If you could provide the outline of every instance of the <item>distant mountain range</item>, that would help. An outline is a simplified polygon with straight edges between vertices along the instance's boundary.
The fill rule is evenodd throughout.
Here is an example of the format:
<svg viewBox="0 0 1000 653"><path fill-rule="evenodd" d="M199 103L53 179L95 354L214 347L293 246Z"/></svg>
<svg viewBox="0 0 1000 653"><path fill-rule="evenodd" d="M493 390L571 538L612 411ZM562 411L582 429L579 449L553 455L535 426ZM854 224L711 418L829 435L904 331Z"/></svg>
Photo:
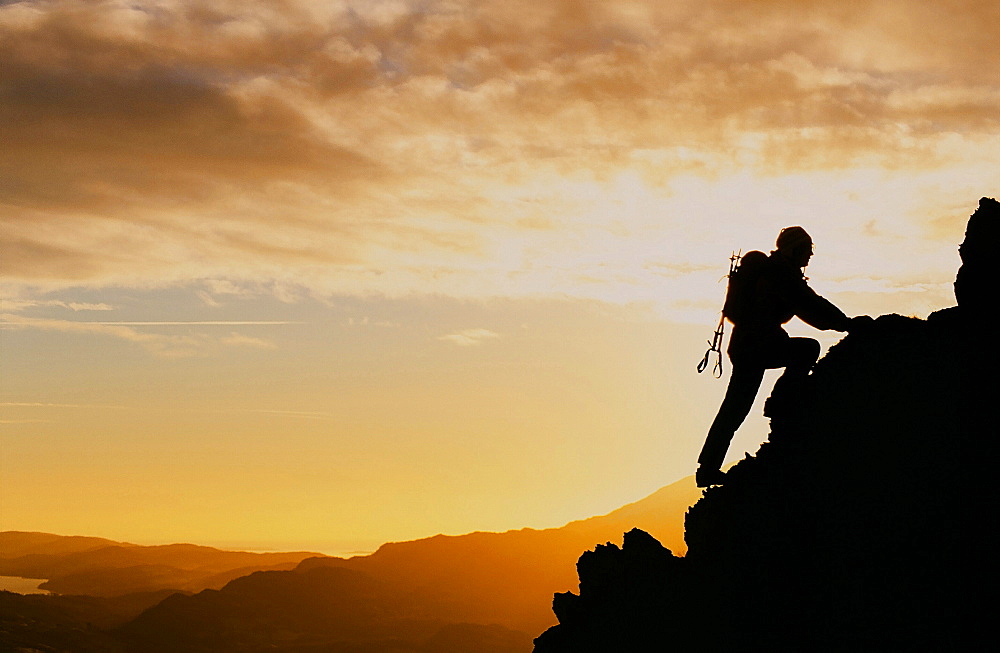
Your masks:
<svg viewBox="0 0 1000 653"><path fill-rule="evenodd" d="M49 579L41 586L59 596L24 596L0 592L0 642L23 651L42 644L53 650L252 651L259 647L283 651L323 650L378 651L414 650L512 653L531 650L531 638L552 624L552 594L576 588L573 564L580 552L601 542L620 539L623 532L639 525L679 552L684 552L683 514L701 495L690 476L606 515L576 521L559 528L431 537L419 540L385 544L372 555L343 559L306 552L278 553L235 552L188 544L141 546L96 538L10 531L0 533L0 575Z"/></svg>
<svg viewBox="0 0 1000 653"><path fill-rule="evenodd" d="M193 592L208 588L220 588L228 581L259 570L270 569L293 569L301 560L321 554L310 552L263 553L225 551L209 547L186 544L143 546L91 537L67 537L43 533L8 531L0 533L0 575L49 579L41 587L53 593L68 595L76 594L103 597L170 589Z"/></svg>

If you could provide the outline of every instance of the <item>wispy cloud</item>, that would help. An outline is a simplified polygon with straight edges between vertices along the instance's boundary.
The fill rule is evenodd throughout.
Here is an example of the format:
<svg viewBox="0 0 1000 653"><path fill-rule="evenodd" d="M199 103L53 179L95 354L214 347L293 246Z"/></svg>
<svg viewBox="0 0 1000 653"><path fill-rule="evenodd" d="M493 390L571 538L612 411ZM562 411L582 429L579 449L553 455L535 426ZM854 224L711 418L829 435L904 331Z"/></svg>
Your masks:
<svg viewBox="0 0 1000 653"><path fill-rule="evenodd" d="M220 320L194 320L190 321L131 321L109 322L88 322L79 324L90 324L110 326L241 326L280 325L303 324L303 322L291 321L240 321L234 320L230 321Z"/></svg>
<svg viewBox="0 0 1000 653"><path fill-rule="evenodd" d="M97 404L82 404L62 403L40 402L0 402L0 407L25 408L82 408L86 409L93 408L120 408L120 406Z"/></svg>
<svg viewBox="0 0 1000 653"><path fill-rule="evenodd" d="M13 401L0 402L0 410L6 415L0 419L0 424L8 425L53 423L60 420L50 416L54 415L65 415L67 410L73 414L79 414L74 411L101 410L123 410L125 406L106 404L89 404L50 402ZM40 413L48 416L43 418L35 417L11 417L15 414L30 415L36 415Z"/></svg>
<svg viewBox="0 0 1000 653"><path fill-rule="evenodd" d="M291 322L273 321L250 321L132 322L87 322L26 317L15 314L1 314L0 319L0 329L32 329L70 333L83 333L116 338L137 344L154 355L165 357L184 357L204 355L221 346L266 349L275 348L274 344L269 341L232 332L224 336L214 336L203 333L176 335L144 331L134 327L211 326L259 325L291 324Z"/></svg>
<svg viewBox="0 0 1000 653"><path fill-rule="evenodd" d="M462 347L476 346L488 341L496 339L500 337L499 333L483 328L475 328L473 329L468 329L445 335L439 336L438 340L446 341Z"/></svg>
<svg viewBox="0 0 1000 653"><path fill-rule="evenodd" d="M196 292L196 296L207 306L216 308L221 306L223 304L217 300L209 293L205 291L201 290Z"/></svg>
<svg viewBox="0 0 1000 653"><path fill-rule="evenodd" d="M371 326L387 328L400 326L398 323L387 320L374 320L367 316L364 316L359 318L349 317L346 321L346 325L350 327L367 326Z"/></svg>
<svg viewBox="0 0 1000 653"><path fill-rule="evenodd" d="M64 308L75 312L86 311L114 311L115 307L105 303L80 302L57 300L44 300L9 298L2 298L2 304L3 308L8 311L19 312L29 308L40 307L53 307Z"/></svg>
<svg viewBox="0 0 1000 653"><path fill-rule="evenodd" d="M224 346L247 347L261 349L274 349L277 347L272 341L264 339L243 335L232 331L228 336L221 338L220 341Z"/></svg>

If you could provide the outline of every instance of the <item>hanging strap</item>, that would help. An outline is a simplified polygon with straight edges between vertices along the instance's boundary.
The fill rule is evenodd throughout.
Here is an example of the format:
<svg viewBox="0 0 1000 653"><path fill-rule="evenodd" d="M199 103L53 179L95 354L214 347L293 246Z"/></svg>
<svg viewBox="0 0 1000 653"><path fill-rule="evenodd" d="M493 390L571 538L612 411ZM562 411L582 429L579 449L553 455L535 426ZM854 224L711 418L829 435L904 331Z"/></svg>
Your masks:
<svg viewBox="0 0 1000 653"><path fill-rule="evenodd" d="M713 369L713 375L717 378L721 378L723 374L723 369L721 345L723 341L725 325L725 318L724 316L720 318L719 324L714 334L712 341L706 341L710 345L703 358L696 368L699 373L703 372L707 367L713 352L717 353L717 359Z"/></svg>
<svg viewBox="0 0 1000 653"><path fill-rule="evenodd" d="M717 378L721 378L723 374L723 358L721 348L724 339L725 321L725 315L722 315L712 341L708 341L709 347L702 360L697 367L698 374L702 372L708 367L712 352L716 353L717 357L716 363L713 367L713 375ZM729 273L725 278L729 279L738 270L742 255L742 249L731 254L730 260Z"/></svg>

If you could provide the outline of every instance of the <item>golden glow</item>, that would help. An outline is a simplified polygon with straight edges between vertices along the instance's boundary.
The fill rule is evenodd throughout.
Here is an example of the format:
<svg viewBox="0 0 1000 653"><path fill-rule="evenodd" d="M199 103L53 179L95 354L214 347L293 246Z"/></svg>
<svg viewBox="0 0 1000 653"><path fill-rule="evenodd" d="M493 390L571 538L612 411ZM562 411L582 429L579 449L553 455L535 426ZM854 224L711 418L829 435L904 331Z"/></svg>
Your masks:
<svg viewBox="0 0 1000 653"><path fill-rule="evenodd" d="M791 223L806 226L818 245L808 272L816 289L851 313L925 314L949 304L962 229L980 196L996 196L1000 169L995 2L961 2L947 9L917 0L870 3L819 1L533 2L124 0L11 2L0 7L0 191L2 270L0 409L0 528L84 533L126 540L377 542L447 532L553 525L613 509L689 473L723 387L692 373L721 306L726 259L732 249L770 249L778 229ZM761 441L763 422L747 425L731 450L738 457Z"/></svg>

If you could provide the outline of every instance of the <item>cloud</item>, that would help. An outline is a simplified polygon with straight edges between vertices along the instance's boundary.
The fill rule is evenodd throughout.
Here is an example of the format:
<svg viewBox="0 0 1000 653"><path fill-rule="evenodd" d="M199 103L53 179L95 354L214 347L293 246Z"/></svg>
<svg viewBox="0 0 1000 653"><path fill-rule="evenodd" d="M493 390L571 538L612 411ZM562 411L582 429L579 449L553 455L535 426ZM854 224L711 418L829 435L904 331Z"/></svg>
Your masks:
<svg viewBox="0 0 1000 653"><path fill-rule="evenodd" d="M11 415L25 411L30 415L40 410L48 414L53 414L51 410L74 409L90 410L95 409L105 410L109 409L120 410L125 407L119 405L97 404L85 404L42 402L0 402L0 407L6 415ZM0 424L13 425L21 424L54 423L56 419L26 417L18 418L0 418Z"/></svg>
<svg viewBox="0 0 1000 653"><path fill-rule="evenodd" d="M0 327L7 329L32 329L70 333L82 333L109 336L137 344L155 355L167 357L185 357L197 355L203 352L206 344L204 336L178 335L170 335L142 332L128 326L63 320L32 318L11 314L0 315Z"/></svg>
<svg viewBox="0 0 1000 653"><path fill-rule="evenodd" d="M115 307L105 303L81 302L57 300L40 300L34 299L26 300L14 298L2 298L4 310L19 312L29 308L40 307L53 307L64 308L75 312L84 311L114 311Z"/></svg>
<svg viewBox="0 0 1000 653"><path fill-rule="evenodd" d="M555 2L391 1L283 2L63 0L14 3L0 7L0 126L6 148L0 156L0 200L4 278L25 285L168 285L209 279L326 294L564 295L642 299L651 293L628 291L656 276L631 269L637 251L690 238L694 230L669 210L684 204L686 218L724 235L745 229L743 216L706 212L699 195L683 195L686 178L717 181L710 194L747 174L765 179L816 172L828 176L812 190L831 204L837 175L873 169L905 176L973 171L963 189L939 182L950 203L995 182L998 86L992 35L1000 25L992 2L925 3L913 0L845 4L834 0ZM669 265L706 265L687 255L701 246L691 241ZM771 207L763 202L745 205L762 223ZM211 306L227 291L207 288L202 301ZM901 211L921 211L916 197Z"/></svg>
<svg viewBox="0 0 1000 653"><path fill-rule="evenodd" d="M0 402L0 407L29 408L118 408L118 406L106 405L82 404L54 403L48 402Z"/></svg>
<svg viewBox="0 0 1000 653"><path fill-rule="evenodd" d="M216 308L222 306L221 302L217 301L211 294L204 290L196 291L196 296L207 306Z"/></svg>
<svg viewBox="0 0 1000 653"><path fill-rule="evenodd" d="M269 341L232 332L228 336L218 337L203 333L169 334L144 331L134 327L264 325L292 324L292 322L272 321L200 321L180 322L176 321L102 322L85 322L27 317L16 314L0 314L0 329L27 329L108 336L136 344L156 356L174 358L209 355L220 346L272 349L276 346Z"/></svg>
<svg viewBox="0 0 1000 653"><path fill-rule="evenodd" d="M233 320L221 321L198 320L194 321L146 321L100 322L88 322L85 324L93 324L109 326L220 326L243 325L276 325L301 324L301 322L285 321L239 321Z"/></svg>
<svg viewBox="0 0 1000 653"><path fill-rule="evenodd" d="M481 328L473 328L460 331L455 333L439 336L437 340L447 341L461 347L477 346L482 344L487 341L499 338L500 334L490 330Z"/></svg>
<svg viewBox="0 0 1000 653"><path fill-rule="evenodd" d="M271 341L239 334L232 331L229 335L220 339L221 343L227 346L242 347L247 347L261 349L275 349L276 345Z"/></svg>

